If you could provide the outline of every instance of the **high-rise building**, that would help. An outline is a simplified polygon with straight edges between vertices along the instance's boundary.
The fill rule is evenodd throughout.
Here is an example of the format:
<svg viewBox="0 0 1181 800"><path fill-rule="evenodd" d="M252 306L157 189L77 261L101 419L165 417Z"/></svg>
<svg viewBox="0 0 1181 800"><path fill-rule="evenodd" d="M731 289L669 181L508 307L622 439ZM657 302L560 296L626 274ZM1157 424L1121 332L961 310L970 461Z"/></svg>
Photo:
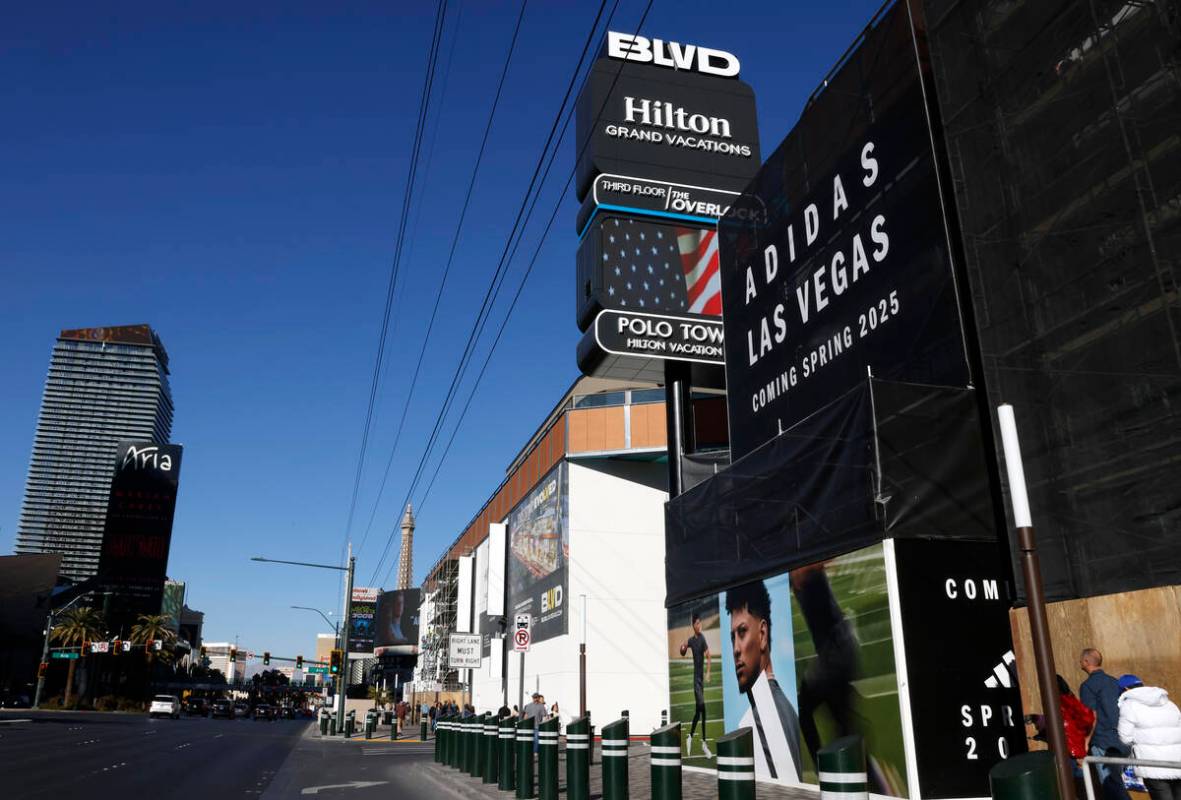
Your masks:
<svg viewBox="0 0 1181 800"><path fill-rule="evenodd" d="M109 494L120 440L152 441L161 444L169 442L174 408L168 381L168 356L157 334L147 324L115 327L62 330L53 349L34 440L15 548L17 553L61 553L63 576L81 580L97 573Z"/></svg>

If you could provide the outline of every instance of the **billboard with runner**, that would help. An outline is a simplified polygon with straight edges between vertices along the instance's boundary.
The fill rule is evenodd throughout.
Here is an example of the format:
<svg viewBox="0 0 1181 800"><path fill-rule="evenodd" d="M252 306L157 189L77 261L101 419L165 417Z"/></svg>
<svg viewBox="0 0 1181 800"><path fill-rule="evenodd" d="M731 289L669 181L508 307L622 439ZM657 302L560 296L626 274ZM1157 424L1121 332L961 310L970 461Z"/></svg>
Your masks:
<svg viewBox="0 0 1181 800"><path fill-rule="evenodd" d="M513 510L508 519L509 551L508 577L509 583L509 616L526 613L533 615L532 641L540 642L568 632L565 604L568 582L567 563L569 552L567 475L564 462L553 468Z"/></svg>

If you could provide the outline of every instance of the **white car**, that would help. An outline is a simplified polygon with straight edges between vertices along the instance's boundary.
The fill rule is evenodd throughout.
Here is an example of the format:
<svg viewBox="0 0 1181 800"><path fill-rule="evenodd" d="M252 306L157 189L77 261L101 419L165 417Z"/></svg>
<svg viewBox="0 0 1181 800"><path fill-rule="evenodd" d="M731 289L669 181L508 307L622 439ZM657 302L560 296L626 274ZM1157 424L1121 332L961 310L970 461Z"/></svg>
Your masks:
<svg viewBox="0 0 1181 800"><path fill-rule="evenodd" d="M175 696L165 695L156 695L153 699L149 709L149 716L153 718L160 716L168 716L174 719L178 719L180 715L181 707L180 699Z"/></svg>

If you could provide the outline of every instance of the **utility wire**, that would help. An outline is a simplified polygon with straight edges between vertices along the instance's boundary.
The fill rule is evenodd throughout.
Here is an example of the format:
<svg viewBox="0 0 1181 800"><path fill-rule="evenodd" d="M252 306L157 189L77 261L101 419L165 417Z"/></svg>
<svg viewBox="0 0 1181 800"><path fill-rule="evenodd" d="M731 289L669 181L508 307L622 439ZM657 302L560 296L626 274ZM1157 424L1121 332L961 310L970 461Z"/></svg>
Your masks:
<svg viewBox="0 0 1181 800"><path fill-rule="evenodd" d="M448 0L438 0L432 41L428 56L417 122L399 222L399 226L391 268L369 395L366 415L357 462L352 493L341 550L341 559L343 563L345 546L349 540L373 418L377 392L388 334L389 323L400 266L407 218L412 198L416 172L430 100L431 89L437 65L439 47Z"/></svg>
<svg viewBox="0 0 1181 800"><path fill-rule="evenodd" d="M538 179L551 146L558 146L555 139L566 106L575 87L587 54L595 40L595 32L606 6L606 0L602 0L593 24L589 30L578 62L572 74L563 99L556 113L548 136L530 180L496 268L482 302L481 309L474 323L433 428L401 507L405 506L414 492L439 433L444 416L452 401L464 366L469 358L481 321L490 311L495 289L507 264L506 260L514 239L524 233L523 218L530 199L535 189L540 190ZM389 553L394 537L398 530L396 526L390 532L371 581L376 580Z"/></svg>
<svg viewBox="0 0 1181 800"><path fill-rule="evenodd" d="M388 479L391 466L403 431L406 418L420 374L424 357L434 326L447 279L453 263L464 220L468 211L480 168L484 157L495 117L529 0L523 0L505 59L497 87L462 207L456 223L448 257L439 283L430 317L403 406L393 442L380 485L358 552L362 550L372 527Z"/></svg>
<svg viewBox="0 0 1181 800"><path fill-rule="evenodd" d="M468 410L475 392L486 370L496 346L499 342L509 318L523 290L525 282L531 273L534 265L558 211L562 199L576 172L576 167L567 180L562 193L559 197L555 206L554 211L538 244L529 266L518 285L517 290L509 310L502 322L496 338L486 357L480 373L470 392L464 408L442 456L430 483L433 487L434 477L438 475L438 470L447 454L454 439L457 430ZM473 337L469 337L469 341L455 378L452 382L452 386L436 420L435 426L419 464L407 495L406 503L417 485L423 469L433 449L440 426L454 399L457 384L473 351L473 339L478 331L482 331L487 318L478 320L477 326L473 330ZM590 30L587 42L578 66L572 78L572 82L581 71L582 62L585 58L586 51L591 43L605 4L605 0L600 8L594 24ZM505 254L502 253L502 262L493 278L493 284L498 294L500 285L503 281L502 267L508 267L504 262ZM653 0L649 0L636 28L637 33L642 27L652 7ZM563 137L572 115L573 107L566 116L566 120L562 127L562 131L559 140ZM539 183L537 193L534 198L533 203L530 207L530 213L525 220L526 225L542 189ZM567 95L559 109L555 122L555 127L562 116L562 112L569 95L569 89ZM607 94L608 98L614 89L615 85L619 78L620 72L617 71L613 79L612 84ZM514 222L514 229L506 243L506 250L516 232L517 224ZM606 104L606 98L603 104L599 109L596 115L596 122L601 116ZM374 575L374 579L380 574L382 562L384 561L384 554ZM524 234L523 225L516 243L518 246ZM538 169L546 157L544 149L542 156L538 163ZM581 156L582 152L589 143L584 143L583 147L578 153L576 159ZM547 149L555 130L551 129L551 138L547 140ZM554 157L552 153L549 158L549 164L552 165ZM524 203L528 201L529 193L527 192L522 208L524 207ZM612 17L618 4L618 0L612 10ZM392 542L393 535L392 531L388 541ZM490 315L491 306L486 306ZM549 167L547 166L545 175L548 175ZM516 251L515 245L512 250L513 255ZM556 154L557 144L556 142L554 151ZM490 285L490 294L494 288ZM537 169L535 169L534 178L537 174ZM518 222L521 216L519 211L518 216ZM531 192L533 182L532 180L530 186ZM495 294L491 299L495 300ZM423 499L425 503L425 494ZM544 176L542 181L544 184Z"/></svg>

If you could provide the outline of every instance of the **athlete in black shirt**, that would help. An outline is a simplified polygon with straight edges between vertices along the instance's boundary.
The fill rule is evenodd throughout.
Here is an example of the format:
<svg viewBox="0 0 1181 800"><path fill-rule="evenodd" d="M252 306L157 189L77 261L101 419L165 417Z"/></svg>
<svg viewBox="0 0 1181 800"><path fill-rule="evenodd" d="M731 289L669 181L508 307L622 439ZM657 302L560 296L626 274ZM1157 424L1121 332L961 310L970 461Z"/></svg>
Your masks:
<svg viewBox="0 0 1181 800"><path fill-rule="evenodd" d="M694 633L680 648L680 653L683 657L688 650L692 652L694 668L694 687L695 709L687 744L689 756L692 750L692 740L700 718L702 730L701 736L703 752L707 758L713 757L706 741L706 711L704 691L704 685L708 682L711 668L711 653L702 631L700 615L694 611L692 618L692 626Z"/></svg>

